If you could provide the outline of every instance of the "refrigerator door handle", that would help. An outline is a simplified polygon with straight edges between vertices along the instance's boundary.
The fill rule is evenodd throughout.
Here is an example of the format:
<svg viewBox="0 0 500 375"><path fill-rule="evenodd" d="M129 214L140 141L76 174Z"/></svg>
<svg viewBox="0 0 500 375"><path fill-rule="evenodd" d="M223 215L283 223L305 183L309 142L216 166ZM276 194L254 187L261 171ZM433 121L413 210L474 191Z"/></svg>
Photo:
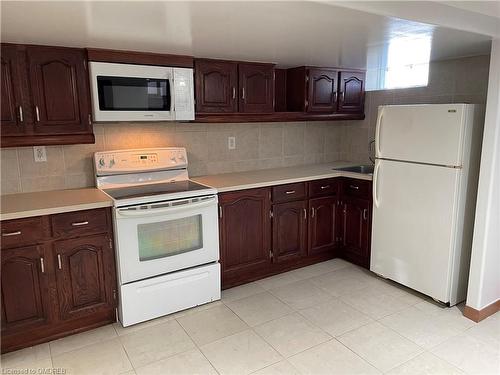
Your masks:
<svg viewBox="0 0 500 375"><path fill-rule="evenodd" d="M375 207L379 207L378 192L378 185L379 175L380 161L377 163L376 163L373 176L373 190L372 188L373 196L373 200Z"/></svg>
<svg viewBox="0 0 500 375"><path fill-rule="evenodd" d="M376 126L375 139L376 157L381 157L380 138L380 134L382 125L383 117L383 109L378 112L378 114Z"/></svg>

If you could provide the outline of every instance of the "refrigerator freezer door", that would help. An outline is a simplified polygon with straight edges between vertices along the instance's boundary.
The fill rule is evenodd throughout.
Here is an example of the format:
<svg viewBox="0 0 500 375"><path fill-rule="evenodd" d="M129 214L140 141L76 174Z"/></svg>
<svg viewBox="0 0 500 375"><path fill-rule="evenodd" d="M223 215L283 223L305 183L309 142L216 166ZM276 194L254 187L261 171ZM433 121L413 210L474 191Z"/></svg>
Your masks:
<svg viewBox="0 0 500 375"><path fill-rule="evenodd" d="M463 104L434 104L432 105L395 105L379 107L376 130L376 157L380 158L452 166L462 166L462 152L467 105Z"/></svg>
<svg viewBox="0 0 500 375"><path fill-rule="evenodd" d="M383 160L376 160L375 179L373 183L374 204L373 211L371 262L370 269L374 272L444 302L449 302L451 265L455 238L456 197L461 170L459 169Z"/></svg>

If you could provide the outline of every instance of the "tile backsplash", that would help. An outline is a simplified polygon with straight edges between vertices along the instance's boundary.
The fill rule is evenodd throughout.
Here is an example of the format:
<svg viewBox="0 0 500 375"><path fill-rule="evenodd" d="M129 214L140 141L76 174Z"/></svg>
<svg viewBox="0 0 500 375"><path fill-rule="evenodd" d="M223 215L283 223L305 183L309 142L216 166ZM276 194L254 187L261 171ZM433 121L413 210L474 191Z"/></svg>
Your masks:
<svg viewBox="0 0 500 375"><path fill-rule="evenodd" d="M47 146L47 162L35 163L32 147L1 149L1 194L94 186L92 156L95 151L119 149L173 146L184 146L188 151L190 176L308 164L344 160L368 162L368 142L374 137L377 109L379 105L390 104L464 102L485 103L488 77L489 55L465 58L431 63L429 86L416 88L367 92L365 107L366 118L362 121L222 124L167 123L111 123L94 125L96 144L89 145ZM236 149L229 151L227 142L230 136L236 137Z"/></svg>

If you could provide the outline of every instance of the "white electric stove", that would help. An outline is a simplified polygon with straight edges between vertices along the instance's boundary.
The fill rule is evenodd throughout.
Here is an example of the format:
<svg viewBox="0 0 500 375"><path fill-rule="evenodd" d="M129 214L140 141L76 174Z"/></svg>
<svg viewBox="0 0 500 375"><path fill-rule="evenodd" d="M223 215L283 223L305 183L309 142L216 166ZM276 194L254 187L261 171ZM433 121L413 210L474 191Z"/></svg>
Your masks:
<svg viewBox="0 0 500 375"><path fill-rule="evenodd" d="M220 276L218 226L218 203L216 190L189 180L187 155L185 148L156 148L97 152L94 156L96 176L96 186L113 199L114 205L113 211L119 290L119 319L124 327L208 302L220 299Z"/></svg>

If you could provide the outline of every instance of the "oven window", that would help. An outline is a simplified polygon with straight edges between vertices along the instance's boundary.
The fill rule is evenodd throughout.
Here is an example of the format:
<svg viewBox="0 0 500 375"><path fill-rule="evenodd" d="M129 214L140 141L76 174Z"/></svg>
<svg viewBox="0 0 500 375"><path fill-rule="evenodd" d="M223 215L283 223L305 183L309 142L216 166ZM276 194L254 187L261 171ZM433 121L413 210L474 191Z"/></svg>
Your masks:
<svg viewBox="0 0 500 375"><path fill-rule="evenodd" d="M139 245L139 257L140 261L145 261L172 256L196 250L203 247L202 224L202 215L196 215L190 217L147 224L140 224L137 226Z"/></svg>
<svg viewBox="0 0 500 375"><path fill-rule="evenodd" d="M99 106L100 110L119 111L169 111L171 106L169 81L165 79L139 78L127 77L97 76Z"/></svg>

